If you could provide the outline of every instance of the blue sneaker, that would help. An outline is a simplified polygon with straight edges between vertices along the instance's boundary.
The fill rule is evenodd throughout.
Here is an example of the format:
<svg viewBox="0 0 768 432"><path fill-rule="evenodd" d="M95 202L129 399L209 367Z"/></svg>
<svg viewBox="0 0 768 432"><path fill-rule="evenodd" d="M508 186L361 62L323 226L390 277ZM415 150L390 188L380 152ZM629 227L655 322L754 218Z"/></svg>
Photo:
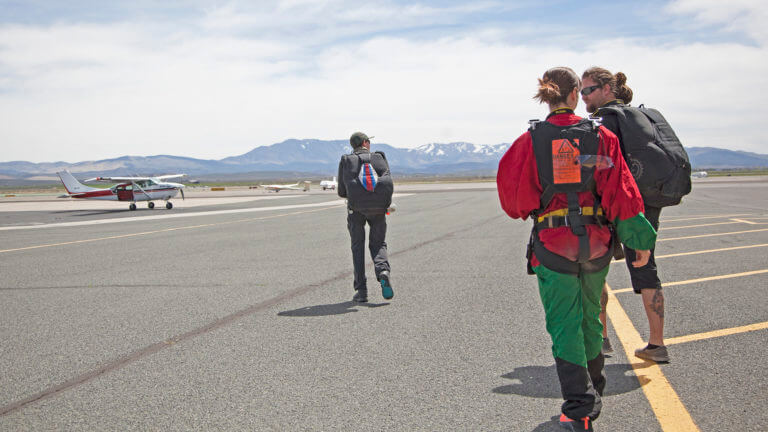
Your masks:
<svg viewBox="0 0 768 432"><path fill-rule="evenodd" d="M380 282L382 290L382 295L384 299L391 300L394 296L394 292L389 280L389 275L387 272L383 272L380 276Z"/></svg>

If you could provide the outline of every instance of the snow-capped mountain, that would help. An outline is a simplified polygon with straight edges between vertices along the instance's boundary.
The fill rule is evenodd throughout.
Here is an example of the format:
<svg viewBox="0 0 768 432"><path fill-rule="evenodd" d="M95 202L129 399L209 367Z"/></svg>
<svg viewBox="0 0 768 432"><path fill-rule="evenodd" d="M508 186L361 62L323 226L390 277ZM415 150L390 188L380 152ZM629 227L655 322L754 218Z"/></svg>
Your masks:
<svg viewBox="0 0 768 432"><path fill-rule="evenodd" d="M217 160L204 160L179 156L163 155L143 157L137 156L125 156L113 159L73 163L59 162L37 164L23 161L0 163L0 178L11 179L27 179L31 177L52 176L58 171L65 169L80 175L99 175L158 174L170 172L184 172L193 176L209 174L230 174L259 171L316 173L325 175L335 172L341 155L352 152L348 140L290 139L273 145L257 147L244 154ZM508 144L485 146L468 143L459 142L455 143L430 143L414 149L397 148L386 144L373 143L373 151L384 151L393 173L413 174L417 173L440 174L476 172L493 173L503 152L508 148Z"/></svg>

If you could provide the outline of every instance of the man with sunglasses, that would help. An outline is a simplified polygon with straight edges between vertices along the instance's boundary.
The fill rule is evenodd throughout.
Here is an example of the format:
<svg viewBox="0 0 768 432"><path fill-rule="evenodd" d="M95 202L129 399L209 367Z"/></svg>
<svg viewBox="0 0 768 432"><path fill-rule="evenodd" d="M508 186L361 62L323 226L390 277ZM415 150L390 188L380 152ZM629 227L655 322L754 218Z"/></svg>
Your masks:
<svg viewBox="0 0 768 432"><path fill-rule="evenodd" d="M659 362L669 362L669 356L663 338L664 316L664 299L661 282L658 275L653 248L647 264L637 269L630 264L636 259L636 250L623 246L634 292L641 295L649 323L650 333L648 345L635 351L636 356L643 359ZM623 106L630 103L634 94L626 84L626 75L620 72L613 74L604 68L592 67L583 72L581 95L587 109L593 116L602 118L602 124L619 138L622 155L627 159L626 150L617 116L613 111L600 109L612 106ZM644 205L644 215L658 232L661 208ZM605 306L607 299L607 284L603 291L601 320L603 321L605 337ZM609 342L604 348L604 352L611 348Z"/></svg>

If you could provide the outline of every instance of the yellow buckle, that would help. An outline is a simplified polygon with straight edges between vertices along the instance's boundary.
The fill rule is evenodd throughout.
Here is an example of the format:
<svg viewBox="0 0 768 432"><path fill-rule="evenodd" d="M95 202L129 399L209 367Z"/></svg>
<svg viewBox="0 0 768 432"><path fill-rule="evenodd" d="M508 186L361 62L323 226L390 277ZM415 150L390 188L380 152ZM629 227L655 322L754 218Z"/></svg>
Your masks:
<svg viewBox="0 0 768 432"><path fill-rule="evenodd" d="M543 222L545 219L553 217L565 217L568 215L568 211L567 207L562 209L555 210L543 215L538 217L537 222ZM594 215L594 211L593 207L582 207L581 210L581 214L587 216ZM602 217L603 213L602 208L598 208L597 215ZM550 218L549 223L550 229L552 226L552 221Z"/></svg>

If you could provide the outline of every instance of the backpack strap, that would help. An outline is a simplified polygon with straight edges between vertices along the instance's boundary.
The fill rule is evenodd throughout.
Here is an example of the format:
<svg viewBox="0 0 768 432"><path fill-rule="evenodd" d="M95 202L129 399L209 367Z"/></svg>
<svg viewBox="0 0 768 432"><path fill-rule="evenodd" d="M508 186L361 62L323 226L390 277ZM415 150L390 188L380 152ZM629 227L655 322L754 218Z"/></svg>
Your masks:
<svg viewBox="0 0 768 432"><path fill-rule="evenodd" d="M355 153L360 161L362 167L362 164L371 162L371 153ZM363 158L363 155L365 155L365 158Z"/></svg>

